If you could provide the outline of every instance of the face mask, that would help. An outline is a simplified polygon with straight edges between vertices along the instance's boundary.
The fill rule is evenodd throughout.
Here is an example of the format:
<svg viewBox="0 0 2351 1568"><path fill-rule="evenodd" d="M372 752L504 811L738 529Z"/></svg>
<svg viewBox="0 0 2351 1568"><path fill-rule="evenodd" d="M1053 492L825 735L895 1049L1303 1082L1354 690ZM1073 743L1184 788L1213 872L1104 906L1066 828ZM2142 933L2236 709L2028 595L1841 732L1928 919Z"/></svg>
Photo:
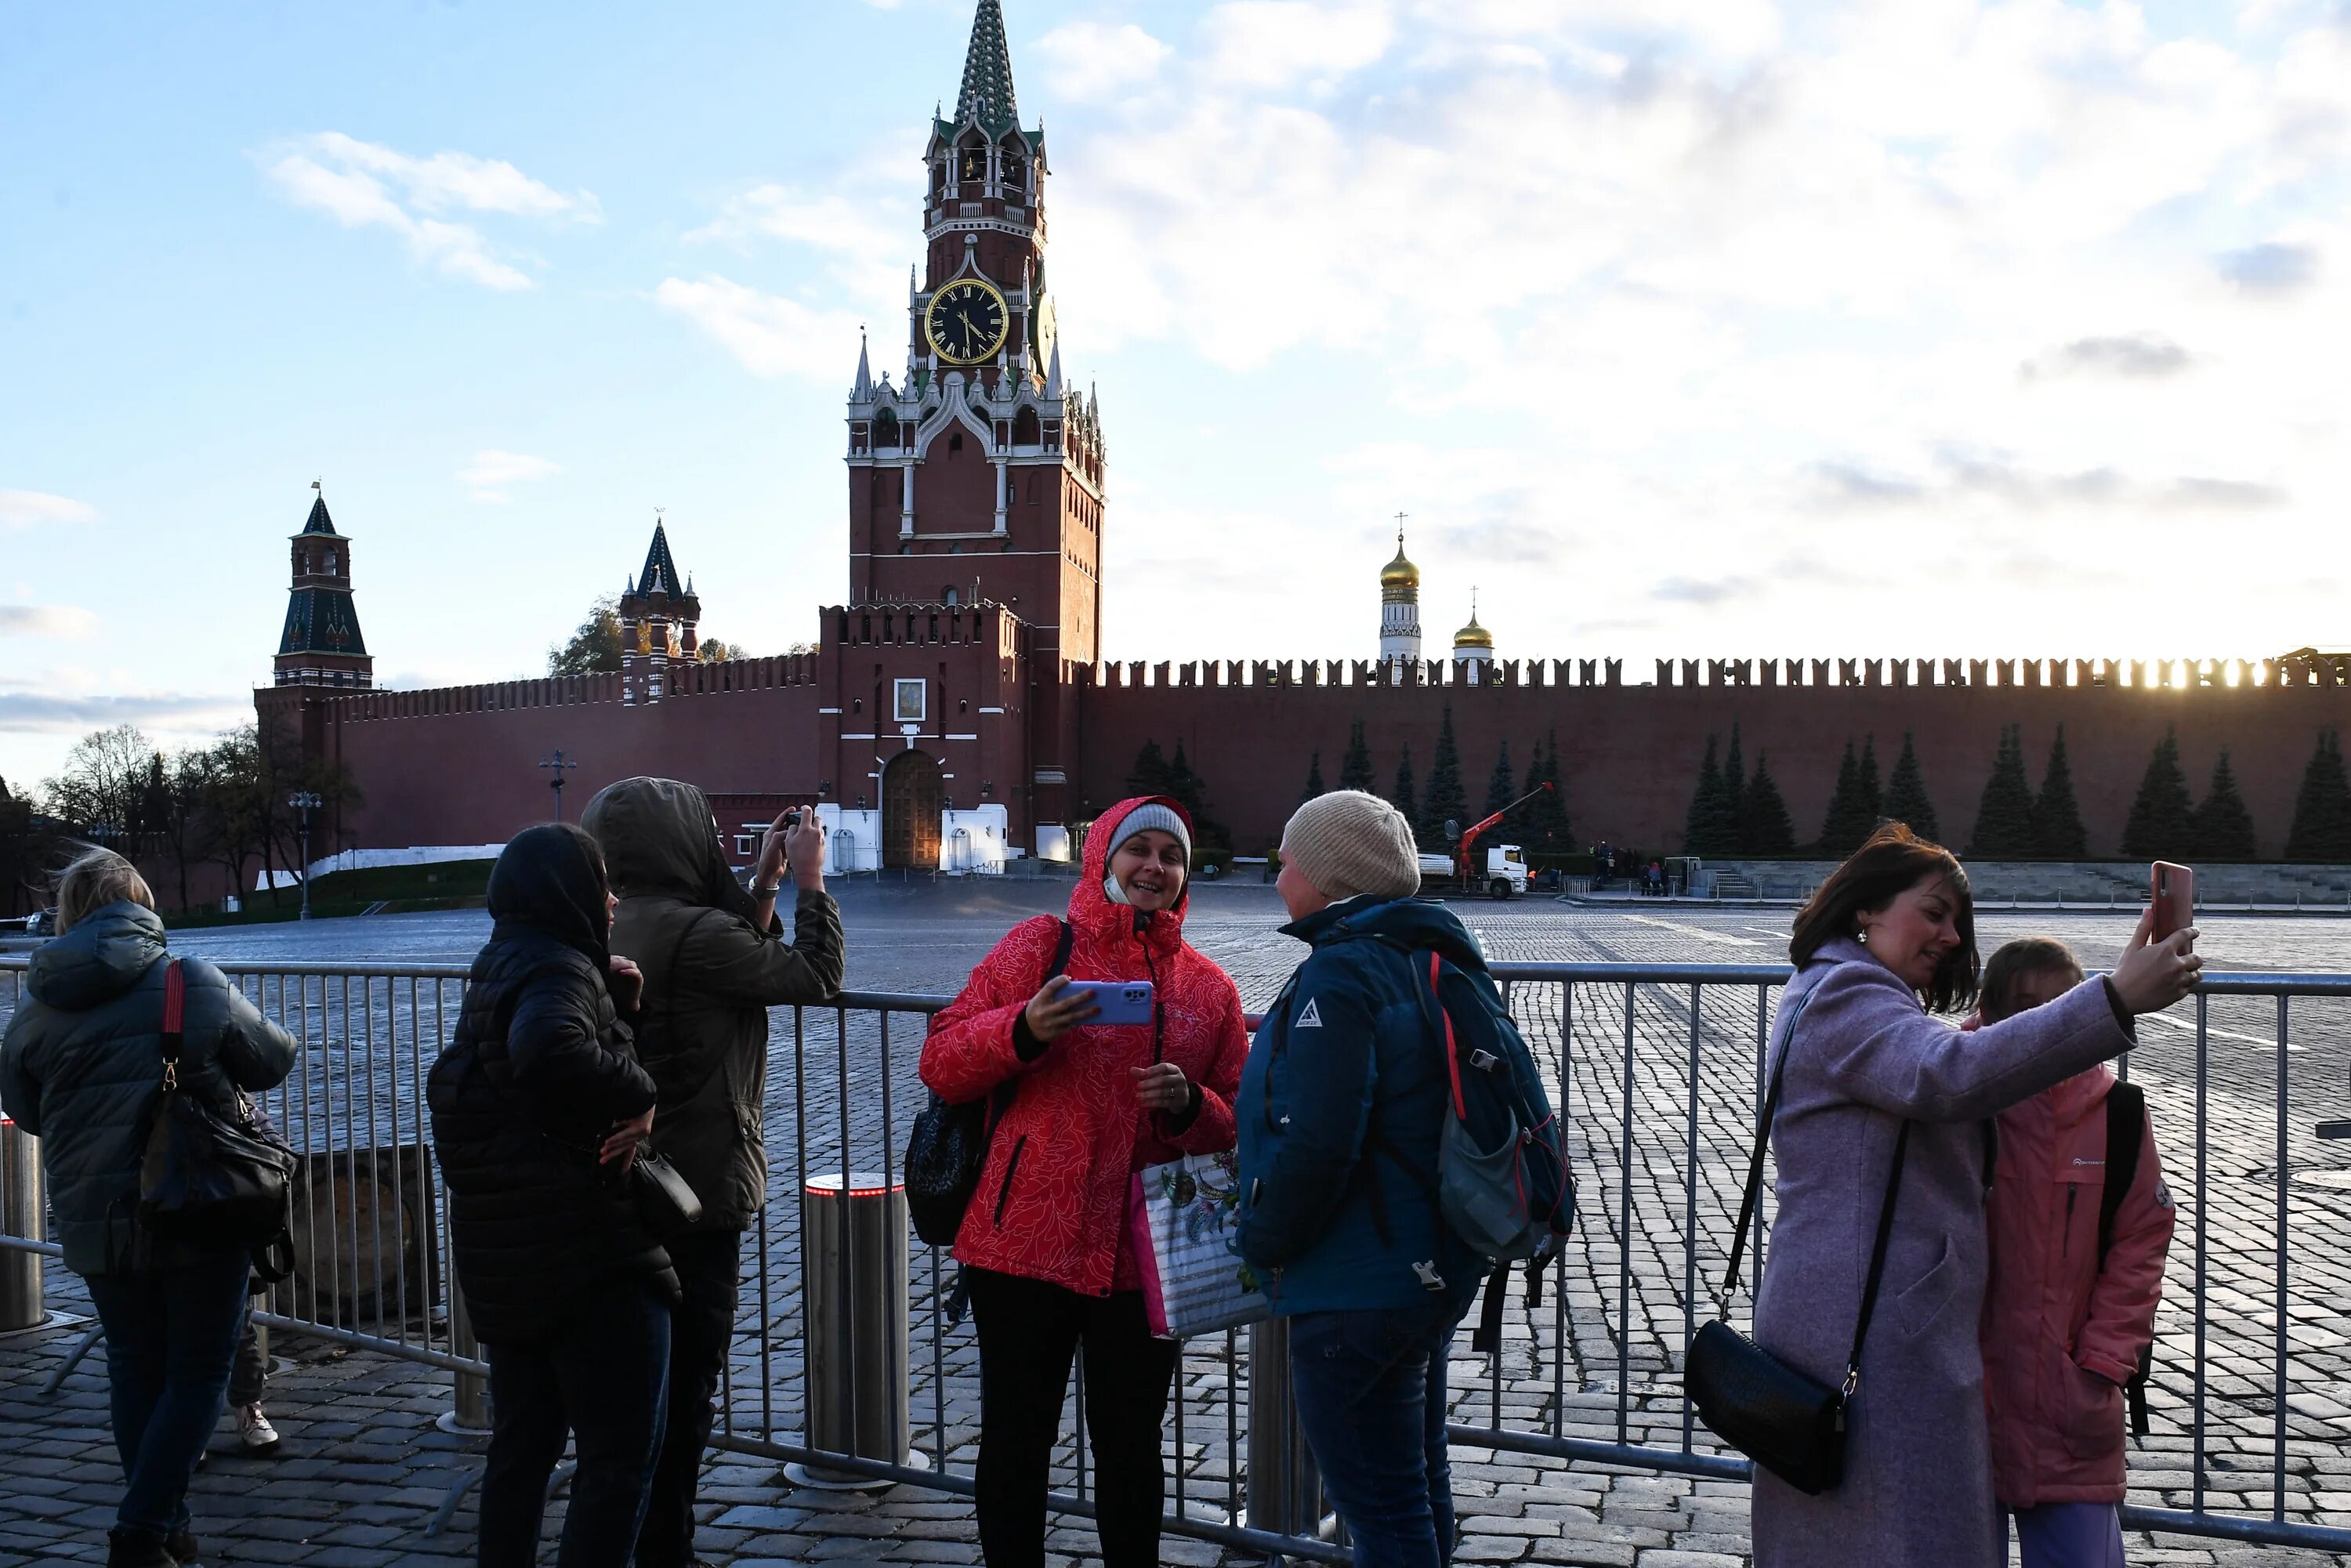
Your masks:
<svg viewBox="0 0 2351 1568"><path fill-rule="evenodd" d="M1114 905L1130 906L1132 902L1114 874L1106 873L1103 882L1103 889L1106 899Z"/></svg>

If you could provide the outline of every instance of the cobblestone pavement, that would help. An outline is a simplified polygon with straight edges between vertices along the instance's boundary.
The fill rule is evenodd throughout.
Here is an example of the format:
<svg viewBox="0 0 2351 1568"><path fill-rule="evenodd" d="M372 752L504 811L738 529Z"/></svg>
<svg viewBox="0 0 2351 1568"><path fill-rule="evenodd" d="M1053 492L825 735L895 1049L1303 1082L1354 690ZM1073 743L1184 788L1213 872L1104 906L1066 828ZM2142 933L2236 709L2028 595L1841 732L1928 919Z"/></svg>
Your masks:
<svg viewBox="0 0 2351 1568"><path fill-rule="evenodd" d="M1757 988L1708 988L1694 1006L1688 988L1520 985L1512 1002L1531 1040L1562 1077L1583 1185L1583 1232L1566 1257L1565 1288L1528 1311L1514 1292L1505 1346L1492 1364L1458 1344L1452 1364L1456 1422L1711 1451L1704 1427L1687 1428L1677 1372L1691 1281L1721 1268L1754 1101ZM447 1373L283 1334L270 1408L287 1435L283 1458L256 1461L223 1451L198 1478L196 1517L221 1561L361 1563L470 1561L471 1498L439 1537L424 1532L449 1486L478 1466L478 1445L433 1426L451 1402ZM2210 1004L2210 1134L2203 1167L2205 1506L2266 1514L2277 1498L2277 1014L2274 1001L2215 998ZM893 1159L921 1092L913 1075L921 1021L778 1011L768 1128L777 1193L732 1369L730 1418L737 1434L797 1441L804 1427L796 1187L805 1175L840 1167L845 1064L848 1147L859 1170ZM2298 1001L2289 1049L2283 1506L2290 1518L2351 1524L2351 1458L2345 1453L2345 1241L2351 1157L2311 1134L2315 1118L2351 1113L2351 1038L2340 1002ZM1746 1562L1745 1487L1455 1445L1456 1483L1468 1531L1461 1560L1719 1568ZM0 1488L0 1562L99 1560L118 1476L105 1428L102 1352L71 1375L53 1404L33 1397L79 1330L0 1340L0 1428L13 1437ZM789 1486L770 1460L716 1456L707 1479L702 1552L721 1564L844 1558L929 1563L977 1561L967 1502L914 1490L846 1495ZM2133 1453L2134 1500L2186 1508L2195 1494L2197 1185L2193 1009L2146 1027L2131 1075L2149 1088L2181 1217L2158 1344L2154 1435ZM1480 901L1459 905L1498 959L1769 963L1782 957L1786 909L1594 908ZM1059 907L1067 885L1008 883L981 889L847 888L852 986L899 991L950 991L1013 918ZM1169 1439L1186 1510L1219 1518L1240 1500L1234 1459L1247 1436L1247 1363L1218 1339L1188 1346ZM478 914L191 934L179 946L225 957L392 961L463 960L486 932ZM967 1473L977 1437L977 1360L966 1329L933 1332L932 1302L950 1281L921 1248L914 1255L913 1440L932 1459ZM1202 889L1190 932L1260 1006L1304 950L1282 936L1270 889ZM2351 923L2239 917L2210 921L2203 948L2214 968L2351 970ZM341 1013L322 1004L302 1020L314 1041L304 1099L394 1131L350 1094ZM1990 914L1983 946L2030 930L2062 935L2093 965L2110 961L2129 926L2115 915ZM2135 1540L2133 1562L2283 1563L2343 1560L2181 1537ZM1092 1529L1074 1520L1052 1533L1057 1555L1091 1555ZM1208 1563L1220 1549L1170 1537L1168 1562ZM413 1079L399 1064L376 1078L387 1112ZM53 1275L52 1307L86 1312L70 1276ZM1083 1489L1074 1440L1062 1450L1059 1486Z"/></svg>

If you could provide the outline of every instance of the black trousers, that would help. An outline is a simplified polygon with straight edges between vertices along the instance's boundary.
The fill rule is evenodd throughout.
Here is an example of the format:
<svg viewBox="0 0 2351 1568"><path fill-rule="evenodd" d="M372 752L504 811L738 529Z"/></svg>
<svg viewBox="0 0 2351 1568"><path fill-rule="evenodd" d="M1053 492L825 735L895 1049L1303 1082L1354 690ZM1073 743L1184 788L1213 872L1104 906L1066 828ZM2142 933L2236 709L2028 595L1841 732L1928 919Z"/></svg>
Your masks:
<svg viewBox="0 0 2351 1568"><path fill-rule="evenodd" d="M695 1562L695 1497L703 1457L714 1422L714 1402L732 1339L738 1298L741 1231L718 1230L690 1233L664 1242L683 1288L683 1302L674 1312L670 1345L669 1397L665 1433L653 1475L647 1513L638 1538L637 1568L684 1568Z"/></svg>
<svg viewBox="0 0 2351 1568"><path fill-rule="evenodd" d="M987 1568L1042 1568L1049 1470L1074 1357L1082 1351L1086 1420L1094 1463L1093 1496L1105 1568L1157 1568L1165 1490L1161 1435L1178 1354L1177 1343L1151 1336L1136 1291L1094 1298L1043 1282L975 1268L969 1271L970 1295L981 1359L981 1443L976 1478L977 1526Z"/></svg>

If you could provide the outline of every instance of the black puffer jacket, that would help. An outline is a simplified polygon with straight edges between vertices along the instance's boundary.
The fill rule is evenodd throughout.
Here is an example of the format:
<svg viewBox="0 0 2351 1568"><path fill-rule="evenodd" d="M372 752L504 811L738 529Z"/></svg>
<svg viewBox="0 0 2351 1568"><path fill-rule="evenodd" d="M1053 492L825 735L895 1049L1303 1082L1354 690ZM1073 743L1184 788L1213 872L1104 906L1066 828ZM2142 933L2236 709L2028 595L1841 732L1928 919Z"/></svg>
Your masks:
<svg viewBox="0 0 2351 1568"><path fill-rule="evenodd" d="M162 1091L162 1065L161 1033L167 959L164 925L152 911L126 900L102 906L33 954L26 983L26 994L0 1044L0 1110L39 1139L57 1231L68 1268L84 1275L120 1271L172 1258L139 1249L135 1208L147 1129ZM212 964L183 960L185 992L179 1082L224 1115L233 1114L237 1091L260 1092L282 1082L296 1057L296 1041L267 1019Z"/></svg>
<svg viewBox="0 0 2351 1568"><path fill-rule="evenodd" d="M643 1274L675 1301L679 1286L666 1253L624 1192L616 1166L599 1166L595 1152L611 1128L654 1104L654 1085L633 1058L631 1035L605 988L605 876L591 839L574 826L549 825L528 830L509 842L494 870L487 893L494 933L473 964L471 984L453 1040L429 1073L428 1094L435 1148L449 1193L449 1218L456 1270L475 1333L486 1343L514 1343L542 1337L617 1277Z"/></svg>
<svg viewBox="0 0 2351 1568"><path fill-rule="evenodd" d="M640 777L608 786L585 809L581 824L599 841L620 905L613 921L611 945L639 964L645 975L645 1002L635 1030L640 1057L656 1082L660 1102L651 1139L699 1196L705 1209L700 1228L742 1230L750 1227L765 1201L768 1172L760 1122L768 1065L769 1006L828 1001L838 993L843 975L843 930L836 901L820 889L797 894L794 942L785 943L773 919L764 932L751 923L757 909L721 854L711 807L700 789L674 780Z"/></svg>

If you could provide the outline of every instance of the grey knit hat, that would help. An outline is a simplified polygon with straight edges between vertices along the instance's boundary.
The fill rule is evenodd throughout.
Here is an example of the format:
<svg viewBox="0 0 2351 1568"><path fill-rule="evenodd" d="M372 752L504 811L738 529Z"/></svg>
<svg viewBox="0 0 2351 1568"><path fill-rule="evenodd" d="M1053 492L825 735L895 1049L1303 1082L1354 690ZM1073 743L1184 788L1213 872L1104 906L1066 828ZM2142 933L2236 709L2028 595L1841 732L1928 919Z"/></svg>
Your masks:
<svg viewBox="0 0 2351 1568"><path fill-rule="evenodd" d="M1394 898L1415 895L1420 889L1419 853L1413 833L1399 810L1387 800L1359 790L1338 790L1310 799L1296 810L1285 829L1280 852L1285 864L1296 867L1317 890L1336 901L1368 893Z"/></svg>
<svg viewBox="0 0 2351 1568"><path fill-rule="evenodd" d="M1156 800L1147 800L1110 825L1113 833L1105 861L1128 841L1140 833L1154 830L1167 832L1181 844L1188 862L1192 849L1191 830L1176 809Z"/></svg>

